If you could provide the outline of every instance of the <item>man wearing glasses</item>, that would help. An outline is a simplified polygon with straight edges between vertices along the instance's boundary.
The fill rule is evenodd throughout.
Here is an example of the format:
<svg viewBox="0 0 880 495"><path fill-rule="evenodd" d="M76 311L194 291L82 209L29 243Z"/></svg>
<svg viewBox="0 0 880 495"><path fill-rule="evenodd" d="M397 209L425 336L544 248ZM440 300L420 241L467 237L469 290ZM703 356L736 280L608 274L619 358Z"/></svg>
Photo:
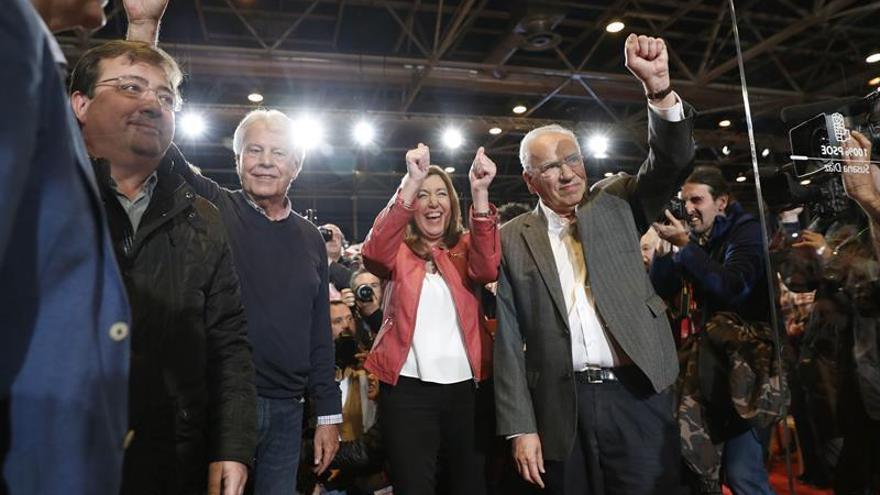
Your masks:
<svg viewBox="0 0 880 495"><path fill-rule="evenodd" d="M165 52L144 42L113 41L87 51L72 70L71 103L93 162L110 227L111 236L132 309L129 427L123 469L122 493L203 493L207 486L209 493L238 494L242 492L256 444L256 399L252 358L232 255L218 211L206 200L196 195L179 173L188 164L177 154L168 153L175 127L175 113L180 107L178 88L182 75L175 61Z"/></svg>
<svg viewBox="0 0 880 495"><path fill-rule="evenodd" d="M498 433L512 439L512 450L520 476L554 494L606 493L627 494L674 494L678 483L679 431L673 416L673 398L669 388L679 372L676 353L663 302L654 292L641 259L639 240L680 185L693 160L693 110L671 91L666 47L662 39L631 35L626 41L626 66L643 85L649 103L649 155L636 176L621 174L594 185L588 193L586 167L575 135L558 124L531 130L521 142L520 154L526 186L541 199L537 208L512 220L502 228L502 265L497 294L498 329L495 345L495 390Z"/></svg>

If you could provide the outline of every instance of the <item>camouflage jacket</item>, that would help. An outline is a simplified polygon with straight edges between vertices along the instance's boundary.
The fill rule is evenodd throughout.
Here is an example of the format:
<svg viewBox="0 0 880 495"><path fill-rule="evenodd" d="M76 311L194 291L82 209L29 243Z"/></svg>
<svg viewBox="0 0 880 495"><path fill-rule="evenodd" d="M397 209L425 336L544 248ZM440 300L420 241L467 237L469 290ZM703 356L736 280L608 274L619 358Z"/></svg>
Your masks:
<svg viewBox="0 0 880 495"><path fill-rule="evenodd" d="M700 493L720 493L720 476L721 454L730 426L733 422L744 422L750 427L768 427L786 416L790 397L782 366L777 358L777 348L770 327L764 323L750 324L734 313L722 312L717 314L707 323L705 331L687 340L679 351L681 370L677 383L678 399L678 418L681 434L682 455L690 469L700 478Z"/></svg>

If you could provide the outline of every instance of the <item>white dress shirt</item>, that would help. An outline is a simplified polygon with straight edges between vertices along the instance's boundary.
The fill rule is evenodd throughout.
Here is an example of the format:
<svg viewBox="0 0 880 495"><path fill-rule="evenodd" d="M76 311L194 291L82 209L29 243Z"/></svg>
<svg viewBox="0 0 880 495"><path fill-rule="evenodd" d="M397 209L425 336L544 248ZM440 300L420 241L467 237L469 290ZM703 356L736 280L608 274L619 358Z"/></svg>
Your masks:
<svg viewBox="0 0 880 495"><path fill-rule="evenodd" d="M467 356L455 306L448 285L439 273L426 273L421 290L412 342L407 358L399 375L434 383L447 384L457 383L472 379L473 375Z"/></svg>
<svg viewBox="0 0 880 495"><path fill-rule="evenodd" d="M580 242L576 236L576 220L562 217L554 212L541 201L539 205L546 218L548 226L548 236L564 298L571 337L573 370L578 371L590 366L612 367L619 363L619 359L615 354L610 339L605 330L596 311L594 302L588 291L586 267Z"/></svg>
<svg viewBox="0 0 880 495"><path fill-rule="evenodd" d="M576 232L576 220L562 217L554 212L541 201L538 202L548 224L548 235L565 301L567 315L571 337L573 370L578 371L588 366L613 367L620 364L620 358L615 351L610 338L596 310L595 303L591 295L582 246ZM672 122L684 120L683 106L677 94L673 93L676 99L676 104L668 109L657 108L649 103L649 109L662 119Z"/></svg>

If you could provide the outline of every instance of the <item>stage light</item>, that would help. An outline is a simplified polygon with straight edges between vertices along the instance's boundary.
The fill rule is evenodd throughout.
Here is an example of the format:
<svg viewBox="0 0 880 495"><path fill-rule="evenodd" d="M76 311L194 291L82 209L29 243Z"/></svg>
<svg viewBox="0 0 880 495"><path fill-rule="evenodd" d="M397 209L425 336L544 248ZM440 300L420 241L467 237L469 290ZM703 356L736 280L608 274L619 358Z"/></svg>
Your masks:
<svg viewBox="0 0 880 495"><path fill-rule="evenodd" d="M606 172L604 175L604 177L609 178L607 177L611 177L615 174L612 172Z"/></svg>
<svg viewBox="0 0 880 495"><path fill-rule="evenodd" d="M370 144L373 142L375 135L375 131L372 125L364 120L355 125L352 132L354 140L361 146L365 146Z"/></svg>
<svg viewBox="0 0 880 495"><path fill-rule="evenodd" d="M741 174L740 174L735 178L736 182L741 183L746 181L747 179L745 175Z"/></svg>
<svg viewBox="0 0 880 495"><path fill-rule="evenodd" d="M718 122L719 127L725 128L731 126L732 122L730 120L726 119L719 121L719 124Z"/></svg>
<svg viewBox="0 0 880 495"><path fill-rule="evenodd" d="M761 153L761 156L766 158L767 157L769 156L771 152L770 152L769 148L764 148Z"/></svg>
<svg viewBox="0 0 880 495"><path fill-rule="evenodd" d="M625 26L624 22L618 21L613 21L606 25L606 31L610 33L617 33L623 30Z"/></svg>
<svg viewBox="0 0 880 495"><path fill-rule="evenodd" d="M866 62L867 63L874 63L880 61L880 52L878 52L872 54L865 58Z"/></svg>
<svg viewBox="0 0 880 495"><path fill-rule="evenodd" d="M731 150L729 146L726 145L722 147L722 150L721 150L724 155L729 155L731 154Z"/></svg>
<svg viewBox="0 0 880 495"><path fill-rule="evenodd" d="M263 95L259 93L255 92L248 94L247 98L250 102L257 103L261 103L264 99Z"/></svg>
<svg viewBox="0 0 880 495"><path fill-rule="evenodd" d="M502 129L499 127L493 127L489 129L489 133L492 135L498 135L502 133Z"/></svg>
<svg viewBox="0 0 880 495"><path fill-rule="evenodd" d="M811 184L811 180L809 179L805 179L801 181L800 180L800 184L804 186L810 185Z"/></svg>
<svg viewBox="0 0 880 495"><path fill-rule="evenodd" d="M196 138L202 135L206 129L206 123L204 119L200 114L189 112L181 116L179 123L180 128L185 135L190 138Z"/></svg>
<svg viewBox="0 0 880 495"><path fill-rule="evenodd" d="M527 107L523 105L517 105L512 108L513 113L518 114L522 114L526 112L527 111Z"/></svg>
<svg viewBox="0 0 880 495"><path fill-rule="evenodd" d="M607 153L609 146L609 141L607 137L600 135L595 135L588 138L587 147L591 154L596 158L607 158Z"/></svg>
<svg viewBox="0 0 880 495"><path fill-rule="evenodd" d="M455 172L455 168L453 167L445 167L444 170L447 174L451 174Z"/></svg>
<svg viewBox="0 0 880 495"><path fill-rule="evenodd" d="M294 144L298 147L307 150L313 149L323 144L324 138L324 128L320 121L314 117L309 115L302 115L293 121L292 131Z"/></svg>
<svg viewBox="0 0 880 495"><path fill-rule="evenodd" d="M878 76L868 81L868 84L872 86L875 86L880 85L880 76Z"/></svg>
<svg viewBox="0 0 880 495"><path fill-rule="evenodd" d="M460 131L453 128L449 128L444 131L442 138L445 146L450 149L455 149L461 146L463 142L463 137Z"/></svg>

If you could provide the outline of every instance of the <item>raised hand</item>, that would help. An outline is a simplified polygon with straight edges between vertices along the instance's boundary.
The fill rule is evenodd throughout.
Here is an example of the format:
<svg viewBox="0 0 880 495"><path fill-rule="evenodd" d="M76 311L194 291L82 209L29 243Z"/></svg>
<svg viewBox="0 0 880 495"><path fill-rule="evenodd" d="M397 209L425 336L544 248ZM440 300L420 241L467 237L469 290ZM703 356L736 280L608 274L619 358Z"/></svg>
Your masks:
<svg viewBox="0 0 880 495"><path fill-rule="evenodd" d="M870 215L870 210L880 208L880 169L870 161L872 146L871 140L857 131L852 131L849 138L843 145L845 167L842 174L843 182L847 195L854 200Z"/></svg>
<svg viewBox="0 0 880 495"><path fill-rule="evenodd" d="M158 27L168 4L168 0L122 0L129 23L126 39L133 41L144 41L152 44L156 44L158 40Z"/></svg>
<svg viewBox="0 0 880 495"><path fill-rule="evenodd" d="M430 166L430 152L428 147L420 142L416 148L407 151L405 158L407 173L402 182L399 194L400 199L407 205L413 204L426 177Z"/></svg>
<svg viewBox="0 0 880 495"><path fill-rule="evenodd" d="M668 54L665 42L662 38L655 38L642 35L630 34L625 41L625 67L643 84L646 94L655 93L670 87L670 78L668 62Z"/></svg>
<svg viewBox="0 0 880 495"><path fill-rule="evenodd" d="M494 162L486 155L483 147L479 147L469 172L473 210L476 213L487 214L490 210L488 188L495 176L497 168Z"/></svg>
<svg viewBox="0 0 880 495"><path fill-rule="evenodd" d="M665 214L668 221L667 225L656 221L652 225L660 239L680 248L687 244L689 240L689 231L686 225L681 221L673 216L669 210L665 210Z"/></svg>
<svg viewBox="0 0 880 495"><path fill-rule="evenodd" d="M476 154L469 172L469 177L472 190L481 190L486 191L494 178L496 174L497 168L494 162L486 155L483 147L479 147Z"/></svg>
<svg viewBox="0 0 880 495"><path fill-rule="evenodd" d="M429 147L419 142L417 147L406 152L406 159L407 173L410 178L420 183L426 178L430 162L430 154Z"/></svg>

